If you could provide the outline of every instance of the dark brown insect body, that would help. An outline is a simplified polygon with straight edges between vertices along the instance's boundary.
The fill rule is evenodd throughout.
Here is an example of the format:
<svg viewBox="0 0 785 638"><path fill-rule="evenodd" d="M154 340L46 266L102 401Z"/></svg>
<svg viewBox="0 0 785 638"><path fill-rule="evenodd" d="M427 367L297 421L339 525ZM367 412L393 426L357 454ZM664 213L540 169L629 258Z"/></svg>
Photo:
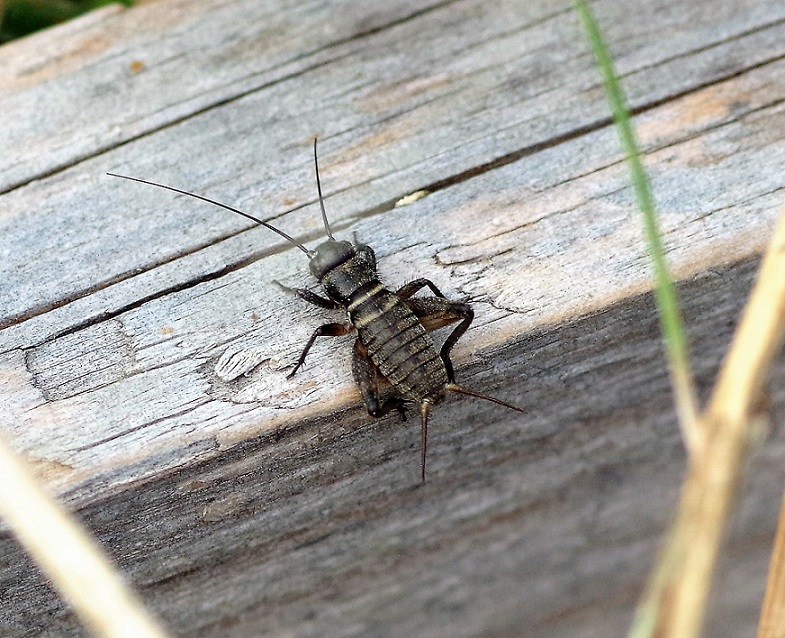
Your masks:
<svg viewBox="0 0 785 638"><path fill-rule="evenodd" d="M445 364L417 314L424 315L423 300L409 298L419 288L427 284L441 296L431 281L419 280L394 293L383 286L377 278L374 251L368 245L329 241L319 246L312 264L326 253L332 260L324 273L318 264L311 269L336 307L345 307L349 316L349 324L335 324L335 330L346 331L357 330L358 340L355 350L355 376L363 392L369 412L374 416L380 416L388 410L378 404L378 396L372 382L379 372L396 390L401 400L423 403L435 404L443 399L446 384L452 380ZM472 310L464 304L451 304L462 314L471 319ZM366 361L372 365L368 371L364 365ZM388 406L397 406L396 401ZM454 312L455 319L460 315Z"/></svg>
<svg viewBox="0 0 785 638"><path fill-rule="evenodd" d="M380 417L396 409L405 420L405 403L417 403L421 408L421 475L424 482L428 417L431 406L440 403L448 390L488 400L520 412L520 408L495 398L456 385L449 352L470 325L474 313L467 303L448 301L430 280L418 279L393 292L382 285L377 276L375 254L369 246L358 242L336 241L331 234L324 207L317 165L317 185L325 228L329 238L312 252L281 231L267 223L238 210L198 195L145 180L118 175L111 175L160 187L197 198L245 216L283 236L310 257L310 271L323 287L327 298L306 289L291 289L278 285L308 302L326 309L344 309L348 314L348 322L323 324L313 333L289 376L293 376L302 364L316 339L321 336L341 336L356 330L358 335L354 345L352 370L370 416ZM432 330L459 322L438 351L428 332ZM393 387L394 395L383 400L380 385L385 380ZM434 297L412 297L424 287L429 288ZM314 159L316 163L316 141L314 141Z"/></svg>

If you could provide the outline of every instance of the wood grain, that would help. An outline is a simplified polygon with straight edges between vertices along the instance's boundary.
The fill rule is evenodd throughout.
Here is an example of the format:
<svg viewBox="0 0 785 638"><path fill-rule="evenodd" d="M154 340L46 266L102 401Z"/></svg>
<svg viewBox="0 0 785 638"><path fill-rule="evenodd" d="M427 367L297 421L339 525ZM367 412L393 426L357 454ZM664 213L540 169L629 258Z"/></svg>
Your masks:
<svg viewBox="0 0 785 638"><path fill-rule="evenodd" d="M158 613L183 635L466 635L603 636L622 634L680 481L683 462L656 325L640 223L597 75L569 3L464 0L441 2L184 3L166 0L127 10L113 8L0 49L0 110L15 126L0 129L0 409L3 431L107 544ZM698 383L709 386L783 199L785 3L747 2L732 5L597 2L596 10L631 98L691 333ZM354 233L377 249L382 277L393 287L420 276L429 276L450 297L472 300L478 319L454 352L460 382L526 407L526 417L464 399L451 399L433 413L427 486L418 488L417 424L368 420L350 378L348 342L319 343L295 379L284 379L309 333L329 315L285 297L271 282L310 285L305 258L269 232L194 201L104 176L111 170L188 188L262 216L311 245L322 237L309 146L317 133L328 214L341 238ZM761 599L782 480L783 437L777 427L755 459L713 612L709 636L750 634ZM3 635L80 635L78 628L7 536L3 537L0 584L14 602L0 610ZM225 383L212 370L227 348L257 347L262 363L249 377ZM781 368L770 396L775 415L782 413ZM431 194L403 208L393 203L419 189Z"/></svg>

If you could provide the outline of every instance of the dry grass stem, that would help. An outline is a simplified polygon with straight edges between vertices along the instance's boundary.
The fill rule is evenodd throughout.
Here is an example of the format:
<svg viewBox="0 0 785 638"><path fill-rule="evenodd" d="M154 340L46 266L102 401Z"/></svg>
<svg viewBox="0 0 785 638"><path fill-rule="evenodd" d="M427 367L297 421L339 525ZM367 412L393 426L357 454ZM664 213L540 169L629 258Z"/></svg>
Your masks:
<svg viewBox="0 0 785 638"><path fill-rule="evenodd" d="M785 638L785 491L784 493L774 547L771 558L768 577L767 588L762 608L761 617L758 629L757 638Z"/></svg>
<svg viewBox="0 0 785 638"><path fill-rule="evenodd" d="M0 438L0 515L10 526L17 537L61 594L73 607L82 620L96 635L111 638L163 638L167 635L145 611L137 597L122 580L109 559L88 532L53 499L43 491L24 462Z"/></svg>
<svg viewBox="0 0 785 638"><path fill-rule="evenodd" d="M716 385L712 398L698 425L705 438L702 451L691 456L677 515L641 606L631 636L646 636L690 638L699 636L703 625L706 602L727 519L741 474L755 422L759 417L756 413L770 367L782 341L785 323L785 213L778 223L755 285Z"/></svg>

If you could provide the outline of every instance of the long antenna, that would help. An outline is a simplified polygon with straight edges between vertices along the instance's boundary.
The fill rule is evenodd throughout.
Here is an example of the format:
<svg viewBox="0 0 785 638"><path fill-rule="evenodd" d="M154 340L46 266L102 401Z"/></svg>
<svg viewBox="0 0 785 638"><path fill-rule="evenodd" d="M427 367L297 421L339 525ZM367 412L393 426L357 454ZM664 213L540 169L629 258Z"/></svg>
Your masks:
<svg viewBox="0 0 785 638"><path fill-rule="evenodd" d="M421 482L425 484L426 468L427 438L427 430L428 420L431 404L425 401L421 405Z"/></svg>
<svg viewBox="0 0 785 638"><path fill-rule="evenodd" d="M315 254L286 233L266 222L240 210L219 202L197 194L166 185L138 178L108 172L107 175L141 183L164 189L188 196L214 205L238 214L251 220L273 231L297 247L307 255L311 257Z"/></svg>
<svg viewBox="0 0 785 638"><path fill-rule="evenodd" d="M318 166L317 151L317 139L315 136L314 141L314 159L316 175L317 187L322 215L326 233L329 239L334 240L334 238L330 230L328 222L323 199Z"/></svg>

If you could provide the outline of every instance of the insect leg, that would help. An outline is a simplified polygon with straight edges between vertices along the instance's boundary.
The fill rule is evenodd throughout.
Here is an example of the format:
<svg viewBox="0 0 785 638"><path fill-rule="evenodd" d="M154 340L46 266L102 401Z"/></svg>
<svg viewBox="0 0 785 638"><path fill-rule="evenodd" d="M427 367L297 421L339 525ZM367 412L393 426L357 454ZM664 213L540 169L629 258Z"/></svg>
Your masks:
<svg viewBox="0 0 785 638"><path fill-rule="evenodd" d="M442 298L409 298L404 301L418 318L428 332L451 324L455 322L460 321L447 338L441 348L440 355L444 363L449 381L454 383L454 369L449 356L451 350L460 337L466 332L474 317L473 309L466 303L450 301Z"/></svg>
<svg viewBox="0 0 785 638"><path fill-rule="evenodd" d="M403 299L407 299L409 298L422 288L426 286L433 292L433 294L440 298L444 298L444 296L433 282L425 278L419 278L406 284L397 290L396 294Z"/></svg>
<svg viewBox="0 0 785 638"><path fill-rule="evenodd" d="M323 297L309 290L302 288L291 288L282 284L276 280L272 282L280 288L280 289L286 292L297 296L309 303L323 308L332 310L341 308L340 304L328 298Z"/></svg>
<svg viewBox="0 0 785 638"><path fill-rule="evenodd" d="M374 417L381 417L393 410L398 410L402 420L406 420L404 401L397 397L390 397L381 404L378 386L380 378L383 378L378 368L372 361L368 355L366 348L358 338L354 345L352 367L353 376L361 392L368 414Z"/></svg>
<svg viewBox="0 0 785 638"><path fill-rule="evenodd" d="M310 349L313 345L316 339L321 336L340 336L348 334L354 330L354 326L349 323L328 323L317 328L311 336L297 362L293 370L286 376L291 379L304 362L307 355Z"/></svg>
<svg viewBox="0 0 785 638"><path fill-rule="evenodd" d="M451 349L462 335L466 332L474 317L473 309L467 304L458 302L449 302L455 304L455 312L457 312L461 320L445 341L441 348L440 355L444 362L450 382L454 382L455 378L453 366L449 356Z"/></svg>

